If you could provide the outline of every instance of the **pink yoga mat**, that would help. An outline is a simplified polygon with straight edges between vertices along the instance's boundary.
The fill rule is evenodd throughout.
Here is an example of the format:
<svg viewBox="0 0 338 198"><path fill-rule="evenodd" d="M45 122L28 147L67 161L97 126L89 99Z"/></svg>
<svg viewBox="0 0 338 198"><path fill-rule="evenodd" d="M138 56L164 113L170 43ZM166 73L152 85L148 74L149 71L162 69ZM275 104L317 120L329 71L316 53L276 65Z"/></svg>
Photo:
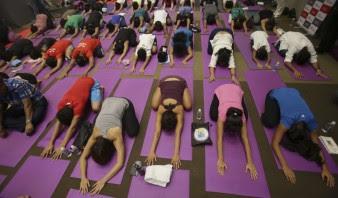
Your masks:
<svg viewBox="0 0 338 198"><path fill-rule="evenodd" d="M180 154L180 158L184 160L192 160L191 134L192 112L185 112L184 121L184 126L182 130L181 139ZM165 132L161 132L161 136L157 146L156 153L158 157L167 158L171 159L174 151L174 143L175 133L169 134ZM183 78L187 81L187 85L189 90L193 99L193 79L192 70L188 68L184 69L174 68L175 69L167 68L163 68L161 74L161 78L171 75L177 75ZM150 117L141 153L142 156L147 156L149 152L151 146L155 128L156 112L152 110Z"/></svg>
<svg viewBox="0 0 338 198"><path fill-rule="evenodd" d="M204 72L204 78L208 78L209 76L209 65L211 57L212 56L207 53L209 39L209 35L201 35L202 56L202 60ZM215 75L216 79L221 78L230 78L230 70L225 68L216 67L215 71Z"/></svg>
<svg viewBox="0 0 338 198"><path fill-rule="evenodd" d="M225 162L228 167L223 176L219 175L217 172L217 132L216 123L211 120L209 116L209 111L214 92L214 91L218 86L231 83L229 80L220 80L215 83L210 83L205 80L204 83L204 115L205 121L210 123L211 127L209 128L210 136L213 142L213 146L205 146L205 166L206 190L208 191L254 197L270 197L268 186L265 177L264 169L262 164L258 146L253 128L251 119L249 118L247 122L248 136L252 154L253 161L256 167L258 174L258 180L252 181L248 173L245 173L246 161L246 157L244 147L240 138L240 136L232 138L225 136L223 140L223 153Z"/></svg>
<svg viewBox="0 0 338 198"><path fill-rule="evenodd" d="M247 81L257 108L258 112L262 114L264 110L264 106L266 94L272 89L277 88L283 87L287 86L283 83L278 74L271 71L249 71L245 73L245 75ZM298 154L287 150L281 147L282 152L284 155L287 162L291 169L301 171L317 172L321 172L321 168L314 162L308 161ZM326 151L325 149L322 149L325 158L330 170L334 173L338 173L338 168L333 161L330 155ZM269 129L265 128L264 132L270 144L271 144L272 138L275 129ZM278 159L275 156L276 163L279 169L281 169Z"/></svg>
<svg viewBox="0 0 338 198"><path fill-rule="evenodd" d="M153 185L145 182L142 176L133 177L130 188L129 189L128 198L160 198L158 197L165 198L188 198L189 196L189 189L190 185L189 176L189 171L187 170L173 170L172 177L171 175L171 180L167 187L162 187Z"/></svg>
<svg viewBox="0 0 338 198"><path fill-rule="evenodd" d="M56 188L68 165L70 161L64 160L60 160L42 159L39 157L30 156L25 162L5 188L0 194L1 197L17 197L21 195L30 195L30 197L37 197L35 198L44 197L51 197Z"/></svg>
<svg viewBox="0 0 338 198"><path fill-rule="evenodd" d="M152 79L125 79L120 83L118 88L114 94L114 96L121 97L125 97L132 101L139 121L141 120L145 106L146 100L140 100L140 98L148 98L151 86L152 86ZM90 180L98 180L110 171L113 166L116 162L116 155L114 155L113 160L103 167L99 165L90 158L89 157L88 161L87 175ZM126 161L127 163L132 147L133 147L134 139L127 136L124 138L125 148L126 150L125 163L124 167L111 179L107 182L114 184L121 184L122 180L125 171L126 165ZM77 178L81 178L80 170L80 166L78 162L71 176Z"/></svg>
<svg viewBox="0 0 338 198"><path fill-rule="evenodd" d="M247 35L243 32L236 32L236 33L234 36L234 41L237 47L240 51L242 55L243 55L247 65L251 70L262 70L260 69L262 68L258 68L256 63L253 61L252 56L252 51L250 43L250 35ZM281 66L276 67L276 62L278 59L281 64L283 62L273 49L270 50L272 50L271 61L270 66L271 66L273 70L280 69L281 69ZM263 66L264 66L262 69L266 70L270 70L263 65L265 65L266 61L260 61ZM270 45L270 49L274 47Z"/></svg>
<svg viewBox="0 0 338 198"><path fill-rule="evenodd" d="M328 79L320 77L316 75L316 72L310 64L308 63L304 65L298 65L294 63L292 63L295 68L303 74L303 78L301 79L296 79L293 73L290 69L286 68L291 77L297 80L306 81L327 81L331 79L329 77ZM269 40L270 44L277 54L278 58L279 56L281 60L281 64L284 64L284 58L277 53L277 51L273 45L277 40L277 37L275 36L270 36ZM325 74L328 75L328 73L324 71Z"/></svg>
<svg viewBox="0 0 338 198"><path fill-rule="evenodd" d="M110 196L100 195L91 196L90 194L82 195L82 194L79 190L71 189L70 189L67 195L67 198L114 198Z"/></svg>

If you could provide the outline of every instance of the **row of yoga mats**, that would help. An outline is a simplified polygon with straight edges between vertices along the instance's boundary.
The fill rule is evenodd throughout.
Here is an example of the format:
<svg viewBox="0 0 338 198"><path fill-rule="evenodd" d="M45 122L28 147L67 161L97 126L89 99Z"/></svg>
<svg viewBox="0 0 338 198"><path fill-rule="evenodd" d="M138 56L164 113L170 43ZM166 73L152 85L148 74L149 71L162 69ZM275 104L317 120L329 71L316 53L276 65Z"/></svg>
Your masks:
<svg viewBox="0 0 338 198"><path fill-rule="evenodd" d="M6 140L0 140L0 166L15 168L20 164L20 167L9 182L2 189L0 197L16 197L25 193L33 197L51 197L57 187L70 163L67 159L55 161L27 154L30 148L46 146L53 130L50 126L56 113L56 105L70 85L74 83L78 75L83 73L85 68L75 67L67 78L54 82L58 72L42 84L43 89L52 84L45 94L49 102L49 109L44 122L38 126L36 134L32 137L27 137L14 131ZM231 169L223 176L218 175L216 168L217 154L215 146L205 146L205 168L204 172L205 176L205 191L256 197L271 197L266 179L251 119L248 118L248 132L252 150L252 154L259 176L258 181L252 181L244 171L246 161L243 147L239 139L230 140L224 138L224 153L225 159ZM151 88L155 82L152 77L130 78L121 78L121 75L130 73L123 66L115 64L116 56L110 65L105 65L105 59L97 59L96 67L90 74L105 87L105 96L109 96L114 87L118 86L112 95L126 97L133 101L138 119L141 120L145 109L147 98L151 97ZM245 77L251 91L257 110L261 113L264 107L264 98L267 92L273 88L285 86L277 73L272 71L258 71L251 58L248 36L241 32L235 32L235 44L245 58L248 68ZM180 169L174 171L169 185L166 189L145 183L142 177L133 177L129 188L128 197L189 197L191 170ZM194 82L193 73L194 59L183 67L180 65L181 59L174 60L177 65L171 69L165 64L160 73L160 77L171 75L178 75L186 79L192 95ZM219 80L229 78L229 71L222 69L216 69L216 82L210 83L205 79L203 83L204 107L206 113L212 100L213 90L218 86L225 83L232 83L228 80ZM181 154L181 160L193 161L191 143L190 124L193 120L192 112L186 112L185 123L182 135ZM306 161L296 154L283 150L284 154L292 169L297 171L320 172L319 168L314 163ZM157 150L157 156L161 158L170 159L172 155L174 138L166 133L162 133ZM156 112L151 111L146 129L142 148L139 152L141 156L146 156L150 148L154 127ZM126 154L125 165L121 171L107 183L121 185L124 177L128 177L126 166L134 144L135 139L125 138ZM115 157L108 165L103 167L98 165L89 159L87 172L89 179L96 180L102 177L112 166L116 161ZM201 35L202 59L204 78L208 77L208 64L211 56L207 54L208 35ZM157 69L157 60L154 56L146 69L145 75L154 75ZM307 80L321 80L312 75L312 70L304 67L304 73ZM78 162L71 172L70 177L75 178L80 178L80 170ZM338 174L338 168L329 156L327 161L332 172ZM70 189L67 195L69 197L83 197L77 189ZM101 39L104 50L108 50L113 39ZM216 143L215 122L210 128L212 141ZM265 129L264 133L270 143L273 134L271 130ZM156 34L160 47L166 40L162 34ZM55 37L60 33L51 31L46 35ZM72 41L75 45L80 42L80 35ZM26 65L22 71L31 72L30 66ZM95 118L95 114L91 114L87 117L91 122ZM6 179L6 175L0 175L0 184ZM45 69L37 78L41 78L49 69ZM41 36L33 40L36 45L42 38ZM64 133L57 139L56 146L64 136ZM134 49L130 49L126 57L130 57ZM43 137L43 131L49 126L49 130ZM210 121L209 116L205 114L205 121ZM226 21L227 15L223 14L222 18ZM280 168L279 164L276 159L276 167ZM208 27L210 32L215 27ZM100 195L96 197L108 197Z"/></svg>

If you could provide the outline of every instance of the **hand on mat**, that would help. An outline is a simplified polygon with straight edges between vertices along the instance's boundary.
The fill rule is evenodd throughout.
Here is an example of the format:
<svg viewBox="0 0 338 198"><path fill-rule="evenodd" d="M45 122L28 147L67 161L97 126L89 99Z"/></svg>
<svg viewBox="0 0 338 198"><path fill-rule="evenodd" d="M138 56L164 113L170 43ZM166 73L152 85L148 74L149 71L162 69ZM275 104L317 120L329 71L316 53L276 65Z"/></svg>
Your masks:
<svg viewBox="0 0 338 198"><path fill-rule="evenodd" d="M50 78L50 76L51 75L47 74L43 77L43 80L48 80L46 79Z"/></svg>
<svg viewBox="0 0 338 198"><path fill-rule="evenodd" d="M252 163L247 163L246 168L246 172L247 174L249 170L250 175L252 180L256 180L258 177L257 171L255 165Z"/></svg>
<svg viewBox="0 0 338 198"><path fill-rule="evenodd" d="M218 160L217 163L217 171L220 175L224 175L224 170L227 169L228 169L228 168L225 162L223 161L225 160Z"/></svg>
<svg viewBox="0 0 338 198"><path fill-rule="evenodd" d="M130 70L131 73L134 73L136 70L135 66L134 68L133 66Z"/></svg>
<svg viewBox="0 0 338 198"><path fill-rule="evenodd" d="M233 83L237 84L238 86L240 84L236 76L232 76L231 78Z"/></svg>
<svg viewBox="0 0 338 198"><path fill-rule="evenodd" d="M101 179L102 180L98 180L94 185L93 188L90 193L91 193L91 195L99 194L100 192L103 188L106 182L105 181Z"/></svg>
<svg viewBox="0 0 338 198"><path fill-rule="evenodd" d="M108 58L106 61L106 65L107 65L111 64L112 60L113 59Z"/></svg>
<svg viewBox="0 0 338 198"><path fill-rule="evenodd" d="M321 70L317 70L316 75L321 77L324 78L328 78L328 76L324 74Z"/></svg>
<svg viewBox="0 0 338 198"><path fill-rule="evenodd" d="M261 69L263 68L263 65L261 63L257 63L257 67Z"/></svg>
<svg viewBox="0 0 338 198"><path fill-rule="evenodd" d="M145 161L147 164L147 166L153 165L155 161L156 162L157 161L156 156L156 154L154 153L150 153L149 155L148 153L147 159Z"/></svg>
<svg viewBox="0 0 338 198"><path fill-rule="evenodd" d="M297 79L299 79L303 78L303 77L302 73L298 71L294 71L294 74Z"/></svg>
<svg viewBox="0 0 338 198"><path fill-rule="evenodd" d="M87 193L90 186L89 180L86 178L81 178L80 187L80 191L83 195Z"/></svg>
<svg viewBox="0 0 338 198"><path fill-rule="evenodd" d="M209 82L215 81L215 76L214 75L210 75L209 78Z"/></svg>
<svg viewBox="0 0 338 198"><path fill-rule="evenodd" d="M285 175L287 179L290 183L295 184L296 182L296 177L293 171L293 170L288 167L284 167L286 168L283 168L284 175Z"/></svg>
<svg viewBox="0 0 338 198"><path fill-rule="evenodd" d="M178 155L174 155L171 161L171 163L175 169L178 169L181 165L180 156Z"/></svg>
<svg viewBox="0 0 338 198"><path fill-rule="evenodd" d="M170 62L170 67L173 67L175 64L175 62L173 61Z"/></svg>
<svg viewBox="0 0 338 198"><path fill-rule="evenodd" d="M53 154L52 159L55 160L61 159L62 154L62 150L63 149L59 148L55 150Z"/></svg>
<svg viewBox="0 0 338 198"><path fill-rule="evenodd" d="M188 64L188 61L184 60L181 62L185 65Z"/></svg>
<svg viewBox="0 0 338 198"><path fill-rule="evenodd" d="M267 62L265 65L266 68L271 69L271 67Z"/></svg>
<svg viewBox="0 0 338 198"><path fill-rule="evenodd" d="M117 59L116 63L119 64L123 61L122 60L121 57Z"/></svg>
<svg viewBox="0 0 338 198"><path fill-rule="evenodd" d="M335 186L335 180L334 178L328 170L329 169L323 169L322 174L321 172L321 176L324 182L326 181L326 185L329 187L331 187L331 188Z"/></svg>
<svg viewBox="0 0 338 198"><path fill-rule="evenodd" d="M34 127L32 123L30 122L26 124L25 129L25 134L27 135L31 135L34 129Z"/></svg>
<svg viewBox="0 0 338 198"><path fill-rule="evenodd" d="M54 146L52 145L48 145L48 146L44 148L44 149L40 155L40 156L44 158L47 157L52 154L54 150Z"/></svg>
<svg viewBox="0 0 338 198"><path fill-rule="evenodd" d="M67 75L67 73L62 73L61 75L56 78L59 80L60 80L64 79Z"/></svg>

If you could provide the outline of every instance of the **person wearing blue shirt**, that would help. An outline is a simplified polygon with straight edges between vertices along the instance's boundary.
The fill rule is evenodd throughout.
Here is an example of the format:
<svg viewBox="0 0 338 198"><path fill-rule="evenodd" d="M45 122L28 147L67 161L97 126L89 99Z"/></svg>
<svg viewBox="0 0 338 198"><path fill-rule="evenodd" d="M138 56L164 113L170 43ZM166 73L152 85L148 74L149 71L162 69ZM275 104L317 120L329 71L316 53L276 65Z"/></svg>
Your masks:
<svg viewBox="0 0 338 198"><path fill-rule="evenodd" d="M172 66L175 64L174 59L174 55L178 57L184 57L183 61L182 62L183 64L187 64L188 62L193 56L192 48L193 44L193 34L191 30L185 27L179 27L175 32L172 39L171 45L169 49L170 65Z"/></svg>
<svg viewBox="0 0 338 198"><path fill-rule="evenodd" d="M335 184L334 178L331 174L325 161L325 159L318 145L319 143L317 131L318 125L310 109L298 91L298 89L283 87L281 88L272 89L267 95L265 101L265 110L261 117L261 120L264 126L268 128L272 128L276 127L276 129L272 139L272 147L280 163L284 173L288 181L294 184L296 182L296 178L295 174L288 164L283 154L280 149L280 144L287 149L293 152L296 152L308 160L316 162L322 169L321 177L328 187L333 187Z"/></svg>
<svg viewBox="0 0 338 198"><path fill-rule="evenodd" d="M46 115L48 103L46 99L37 88L26 80L21 78L16 77L7 79L2 77L0 80L0 137L5 138L7 135L6 129L13 129L22 132L29 136L33 135L35 126L41 122Z"/></svg>
<svg viewBox="0 0 338 198"><path fill-rule="evenodd" d="M118 32L121 27L127 27L126 21L124 16L120 14L114 14L107 24L106 26L106 30L103 34L104 39L105 38L109 35L109 38L111 38Z"/></svg>

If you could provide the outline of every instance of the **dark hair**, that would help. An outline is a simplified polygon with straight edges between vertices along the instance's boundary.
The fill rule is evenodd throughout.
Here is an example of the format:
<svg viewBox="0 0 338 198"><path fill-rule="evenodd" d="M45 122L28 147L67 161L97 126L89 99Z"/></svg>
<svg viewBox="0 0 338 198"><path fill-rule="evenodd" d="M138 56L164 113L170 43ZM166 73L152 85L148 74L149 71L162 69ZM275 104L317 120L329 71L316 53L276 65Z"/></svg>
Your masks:
<svg viewBox="0 0 338 198"><path fill-rule="evenodd" d="M257 48L256 54L256 58L260 60L266 60L268 56L268 53L265 46L260 47L258 50Z"/></svg>
<svg viewBox="0 0 338 198"><path fill-rule="evenodd" d="M38 31L37 25L36 27L34 24L32 24L30 30L31 28L31 32L34 33Z"/></svg>
<svg viewBox="0 0 338 198"><path fill-rule="evenodd" d="M84 7L85 12L87 12L91 9L89 4L85 4Z"/></svg>
<svg viewBox="0 0 338 198"><path fill-rule="evenodd" d="M166 62L168 58L167 53L162 51L163 52L159 52L157 58L158 56L158 60L161 64L162 63Z"/></svg>
<svg viewBox="0 0 338 198"><path fill-rule="evenodd" d="M133 22L134 20L134 28L137 27L139 27L140 23L140 18L138 17L134 17Z"/></svg>
<svg viewBox="0 0 338 198"><path fill-rule="evenodd" d="M93 24L88 24L86 28L88 33L91 35L95 33L95 28Z"/></svg>
<svg viewBox="0 0 338 198"><path fill-rule="evenodd" d="M122 5L120 3L116 2L115 5L115 9L118 10L120 9Z"/></svg>
<svg viewBox="0 0 338 198"><path fill-rule="evenodd" d="M235 19L234 20L234 29L242 29L243 28L243 24L246 20L245 16L239 15L241 16L239 16Z"/></svg>
<svg viewBox="0 0 338 198"><path fill-rule="evenodd" d="M224 123L224 131L232 135L239 134L243 125L242 117L243 113L243 111L237 108L231 107L227 110L226 117L226 119Z"/></svg>
<svg viewBox="0 0 338 198"><path fill-rule="evenodd" d="M227 9L232 9L234 5L233 1L226 1L225 6Z"/></svg>
<svg viewBox="0 0 338 198"><path fill-rule="evenodd" d="M173 37L173 51L175 55L179 57L183 57L186 53L187 52L187 48L185 44L187 38L186 37L185 33L181 32L177 32L179 33L175 33Z"/></svg>
<svg viewBox="0 0 338 198"><path fill-rule="evenodd" d="M56 116L59 122L64 125L69 126L70 126L71 123L73 118L73 109L69 106L68 105L64 106L62 109L61 108L58 112Z"/></svg>
<svg viewBox="0 0 338 198"><path fill-rule="evenodd" d="M309 52L307 47L304 47L303 49L298 52L299 53L294 54L293 58L298 65L302 65L308 62L311 56L311 54Z"/></svg>
<svg viewBox="0 0 338 198"><path fill-rule="evenodd" d="M0 72L0 82L1 84L3 79L8 79L9 77L6 73L2 72Z"/></svg>
<svg viewBox="0 0 338 198"><path fill-rule="evenodd" d="M30 53L30 57L34 60L38 59L38 58L42 57L41 50L40 48L36 47L34 47Z"/></svg>
<svg viewBox="0 0 338 198"><path fill-rule="evenodd" d="M318 165L322 165L323 164L323 160L320 156L320 147L310 139L309 134L309 130L305 122L301 121L293 124L291 126L283 137L281 143L282 146L289 150L293 152L297 152L298 153L306 159L310 161L315 161Z"/></svg>
<svg viewBox="0 0 338 198"><path fill-rule="evenodd" d="M137 52L137 56L139 60L144 61L146 60L147 54L145 49L144 48L140 48Z"/></svg>
<svg viewBox="0 0 338 198"><path fill-rule="evenodd" d="M75 32L75 28L73 27L67 27L66 32L66 33L70 34L74 34Z"/></svg>
<svg viewBox="0 0 338 198"><path fill-rule="evenodd" d="M228 67L231 54L232 53L231 50L230 50L226 48L221 48L217 53L218 57L217 55L217 60L216 64L219 66L224 67Z"/></svg>
<svg viewBox="0 0 338 198"><path fill-rule="evenodd" d="M160 21L156 21L154 25L154 30L157 31L162 31L163 30L163 26L161 22Z"/></svg>
<svg viewBox="0 0 338 198"><path fill-rule="evenodd" d="M266 28L268 31L272 31L273 29L276 25L275 19L272 17L273 18L269 18L266 24Z"/></svg>
<svg viewBox="0 0 338 198"><path fill-rule="evenodd" d="M8 62L12 59L13 55L13 54L10 50L6 50L5 52L4 50L3 56L3 60L7 61Z"/></svg>
<svg viewBox="0 0 338 198"><path fill-rule="evenodd" d="M115 46L114 50L116 54L122 54L124 49L124 44L120 39L118 42L117 40Z"/></svg>
<svg viewBox="0 0 338 198"><path fill-rule="evenodd" d="M76 58L76 63L81 67L85 66L88 62L89 61L87 57L83 55L78 55Z"/></svg>
<svg viewBox="0 0 338 198"><path fill-rule="evenodd" d="M111 23L107 23L106 28L108 29L109 33L112 33L115 29L115 25Z"/></svg>
<svg viewBox="0 0 338 198"><path fill-rule="evenodd" d="M166 110L162 115L161 123L161 127L164 131L169 132L170 132L174 131L175 128L177 123L177 118L175 113L171 110Z"/></svg>
<svg viewBox="0 0 338 198"><path fill-rule="evenodd" d="M49 57L46 59L46 63L49 67L53 68L57 66L57 61L55 57Z"/></svg>
<svg viewBox="0 0 338 198"><path fill-rule="evenodd" d="M63 29L67 21L67 19L61 18L60 23L60 25Z"/></svg>
<svg viewBox="0 0 338 198"><path fill-rule="evenodd" d="M139 8L139 6L137 2L133 2L132 5L133 9L135 10Z"/></svg>
<svg viewBox="0 0 338 198"><path fill-rule="evenodd" d="M212 25L216 23L216 19L214 15L208 15L206 19L208 25Z"/></svg>
<svg viewBox="0 0 338 198"><path fill-rule="evenodd" d="M96 141L91 150L91 155L94 161L99 164L102 165L106 165L112 158L115 152L116 151L114 146L111 141L100 136L100 137L97 138Z"/></svg>

